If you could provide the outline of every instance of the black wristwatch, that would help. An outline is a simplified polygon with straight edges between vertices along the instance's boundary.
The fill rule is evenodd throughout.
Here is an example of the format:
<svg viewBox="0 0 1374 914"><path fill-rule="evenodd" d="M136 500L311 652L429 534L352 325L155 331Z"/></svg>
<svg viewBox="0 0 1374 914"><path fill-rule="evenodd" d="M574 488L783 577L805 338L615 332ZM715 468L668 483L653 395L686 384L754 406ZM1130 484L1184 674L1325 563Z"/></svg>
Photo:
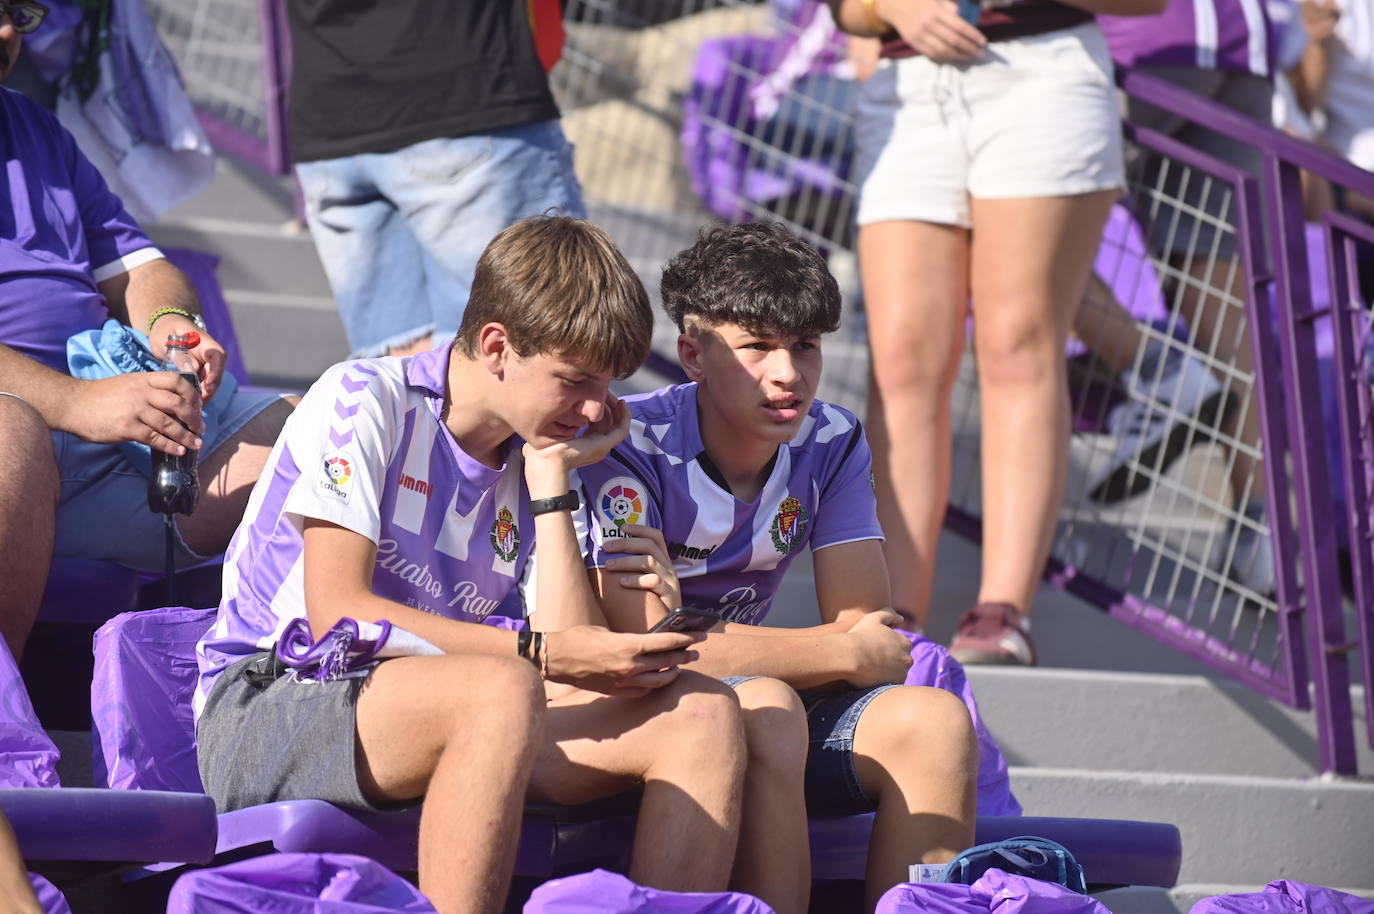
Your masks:
<svg viewBox="0 0 1374 914"><path fill-rule="evenodd" d="M571 490L563 495L548 498L534 499L530 502L531 516L537 516L548 513L566 510L576 510L580 505L580 499L576 490Z"/></svg>

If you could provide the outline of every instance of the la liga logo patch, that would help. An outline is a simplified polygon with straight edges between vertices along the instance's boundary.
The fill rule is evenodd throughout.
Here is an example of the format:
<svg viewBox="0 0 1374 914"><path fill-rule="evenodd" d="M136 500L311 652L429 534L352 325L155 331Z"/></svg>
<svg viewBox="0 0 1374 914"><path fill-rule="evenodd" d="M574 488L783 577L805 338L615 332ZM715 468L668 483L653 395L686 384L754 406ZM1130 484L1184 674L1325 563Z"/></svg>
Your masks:
<svg viewBox="0 0 1374 914"><path fill-rule="evenodd" d="M597 499L597 509L605 521L618 528L628 524L640 524L644 514L644 500L639 481L629 477L622 476L613 478L603 485Z"/></svg>
<svg viewBox="0 0 1374 914"><path fill-rule="evenodd" d="M323 489L346 501L349 496L349 486L353 473L350 462L340 454L334 453L325 457L322 462L322 476L318 485Z"/></svg>

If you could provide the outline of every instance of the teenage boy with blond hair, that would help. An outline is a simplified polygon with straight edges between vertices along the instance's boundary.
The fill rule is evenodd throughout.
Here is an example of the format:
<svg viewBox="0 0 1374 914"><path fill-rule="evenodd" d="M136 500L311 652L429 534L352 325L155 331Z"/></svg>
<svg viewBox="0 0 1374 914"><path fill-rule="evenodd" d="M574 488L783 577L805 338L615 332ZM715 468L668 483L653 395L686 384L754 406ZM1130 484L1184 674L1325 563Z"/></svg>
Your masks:
<svg viewBox="0 0 1374 914"><path fill-rule="evenodd" d="M626 399L632 418L630 434L603 462L579 470L590 531L590 556L606 616L613 630L641 633L680 605L720 618L689 667L737 683L750 749L760 710L775 718L778 707L803 706L811 738L804 779L805 810L819 817L876 811L867 870L868 909L889 886L906 879L909 864L943 862L972 843L978 750L969 715L959 698L941 689L903 686L912 644L894 626L871 479L871 456L861 428L852 413L814 398L821 374L820 336L838 327L840 294L819 253L778 225L760 223L711 229L667 265L662 278L663 306L680 330L677 352L691 382ZM754 821L746 808L741 835L742 854L753 852L757 830L773 830L772 859L755 868L773 883L755 891L767 899L799 896L808 851L803 806L796 797L778 800L770 821ZM823 624L801 630L763 625L788 563L807 545L813 552L816 590ZM773 824L791 808L794 821L785 829ZM760 788L750 767L745 795ZM776 679L801 692L778 695Z"/></svg>
<svg viewBox="0 0 1374 914"><path fill-rule="evenodd" d="M419 885L441 912L499 910L505 897L525 798L559 805L586 802L644 784L630 876L640 883L681 891L724 889L735 850L744 749L737 702L723 683L678 667L695 658L689 634L630 635L607 632L587 580L572 519L571 470L601 457L628 431L629 415L607 387L638 367L647 353L653 319L641 283L604 232L581 220L537 216L499 233L479 259L471 298L455 341L430 353L346 362L329 370L309 391L279 440L226 557L224 595L216 625L198 647L200 674L195 704L201 776L222 810L289 798L315 798L367 810L425 801L420 824ZM271 650L289 621L304 617L317 638L341 619L389 621L446 652L381 661L362 677L308 683L282 671ZM529 617L537 637L479 623L502 614ZM532 576L526 567L536 538L542 560Z"/></svg>

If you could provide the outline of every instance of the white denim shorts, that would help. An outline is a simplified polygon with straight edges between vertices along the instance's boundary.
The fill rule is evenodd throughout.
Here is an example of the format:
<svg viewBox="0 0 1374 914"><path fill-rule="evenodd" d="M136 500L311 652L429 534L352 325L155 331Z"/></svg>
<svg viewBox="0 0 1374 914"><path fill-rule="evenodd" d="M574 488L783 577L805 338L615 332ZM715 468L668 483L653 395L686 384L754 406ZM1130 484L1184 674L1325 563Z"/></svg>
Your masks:
<svg viewBox="0 0 1374 914"><path fill-rule="evenodd" d="M883 61L876 73L860 86L856 110L857 184L859 191L858 224L902 219L971 227L969 197L984 199L1067 196L1124 187L1121 121L1111 59L1102 33L1094 22L1026 38L989 43L984 58L968 64L939 64L923 56Z"/></svg>

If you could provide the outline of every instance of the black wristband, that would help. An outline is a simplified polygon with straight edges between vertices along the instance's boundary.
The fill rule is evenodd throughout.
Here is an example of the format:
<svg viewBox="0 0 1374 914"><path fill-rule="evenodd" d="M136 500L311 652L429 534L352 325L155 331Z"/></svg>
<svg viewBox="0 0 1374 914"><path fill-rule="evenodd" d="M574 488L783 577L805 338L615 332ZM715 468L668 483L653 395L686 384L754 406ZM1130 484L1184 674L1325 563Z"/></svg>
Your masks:
<svg viewBox="0 0 1374 914"><path fill-rule="evenodd" d="M528 660L530 659L529 651L533 637L533 631L527 627L519 631L517 635L517 654L521 657Z"/></svg>
<svg viewBox="0 0 1374 914"><path fill-rule="evenodd" d="M549 498L533 499L530 503L531 516L536 516L557 511L568 510L576 510L580 505L580 499L576 490L570 490L566 494Z"/></svg>

